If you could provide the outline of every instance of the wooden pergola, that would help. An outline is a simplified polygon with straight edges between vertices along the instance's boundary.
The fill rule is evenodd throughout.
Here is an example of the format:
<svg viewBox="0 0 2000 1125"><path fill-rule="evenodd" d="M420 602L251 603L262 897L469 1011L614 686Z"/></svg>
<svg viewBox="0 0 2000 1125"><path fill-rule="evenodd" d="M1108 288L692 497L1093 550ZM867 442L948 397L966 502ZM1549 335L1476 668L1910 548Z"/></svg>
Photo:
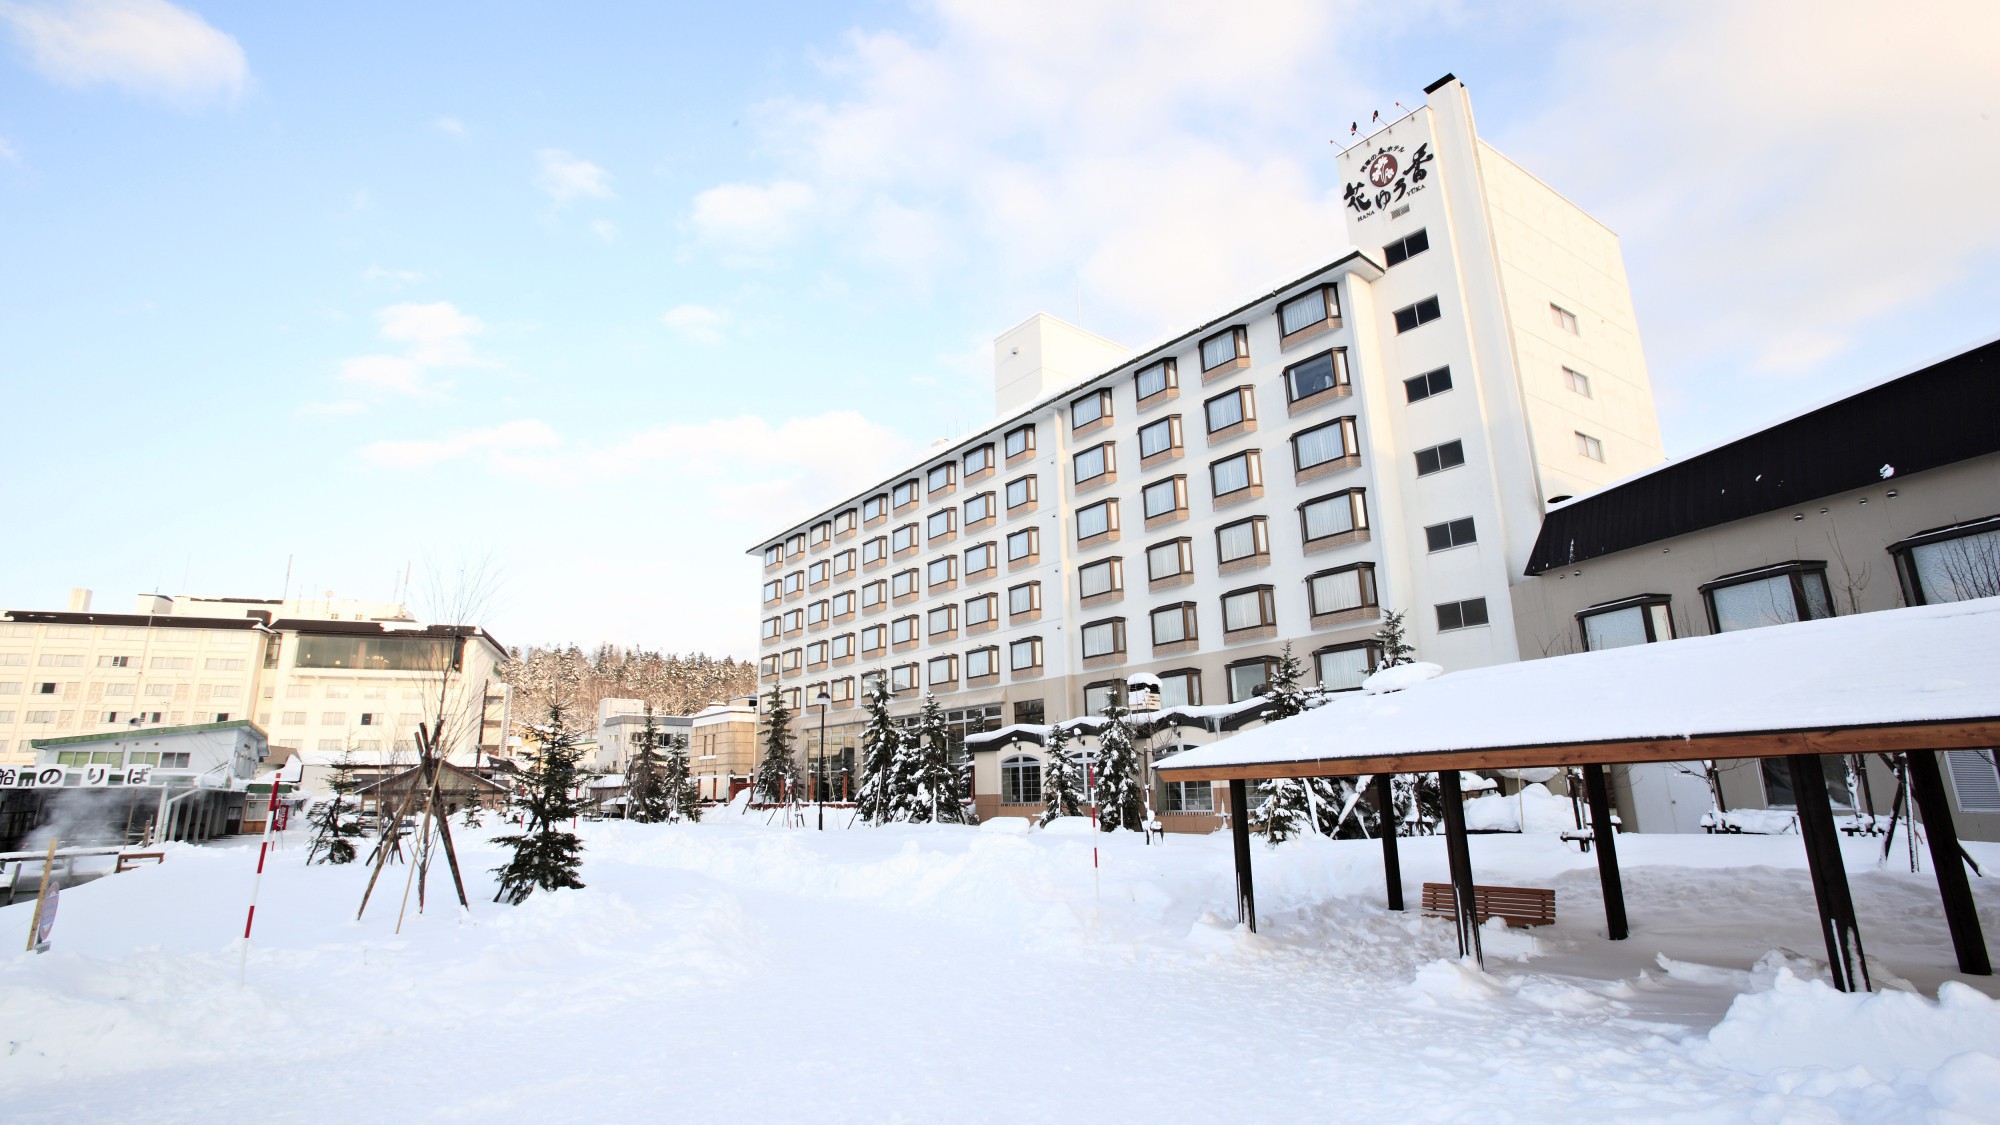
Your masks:
<svg viewBox="0 0 2000 1125"><path fill-rule="evenodd" d="M1322 708L1177 755L1156 767L1162 779L1228 782L1240 920L1256 929L1245 782L1286 777L1372 777L1378 803L1387 809L1392 775L1438 772L1461 955L1482 959L1459 771L1581 766L1612 940L1628 933L1605 768L1610 764L1753 758L1786 760L1835 985L1847 991L1870 988L1820 754L1904 753L1913 796L1923 821L1960 970L1972 975L1992 973L1935 751L2000 746L2000 598L1897 610L1470 670L1412 683L1400 690L1339 696ZM1389 907L1403 909L1396 834L1382 835Z"/></svg>

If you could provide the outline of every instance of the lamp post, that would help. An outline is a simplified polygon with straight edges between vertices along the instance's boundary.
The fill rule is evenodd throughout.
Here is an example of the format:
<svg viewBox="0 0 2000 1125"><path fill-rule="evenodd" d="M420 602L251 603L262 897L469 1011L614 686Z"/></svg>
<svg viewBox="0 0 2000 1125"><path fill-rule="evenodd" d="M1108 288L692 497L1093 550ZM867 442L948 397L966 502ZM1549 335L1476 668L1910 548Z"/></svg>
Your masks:
<svg viewBox="0 0 2000 1125"><path fill-rule="evenodd" d="M814 788L817 805L818 830L824 831L825 769L825 729L827 714L832 701L826 689L822 687L813 701L820 710L819 762L815 777Z"/></svg>

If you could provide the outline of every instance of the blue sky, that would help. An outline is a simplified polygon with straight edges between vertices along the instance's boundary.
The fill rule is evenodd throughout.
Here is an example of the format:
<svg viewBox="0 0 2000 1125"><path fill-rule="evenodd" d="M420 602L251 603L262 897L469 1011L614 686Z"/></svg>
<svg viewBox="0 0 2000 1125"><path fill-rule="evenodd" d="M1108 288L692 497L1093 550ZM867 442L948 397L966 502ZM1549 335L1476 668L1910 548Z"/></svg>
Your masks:
<svg viewBox="0 0 2000 1125"><path fill-rule="evenodd" d="M505 641L606 641L744 654L754 648L754 540L990 412L990 338L1041 308L1137 343L1342 245L1330 139L1450 70L1468 82L1487 139L1621 232L1669 451L1685 451L2000 329L2000 85L1986 56L2000 29L1992 4L1537 5L1027 2L818 5L315 5L127 0L0 0L0 358L16 531L0 560L0 606L56 608L75 584L119 610L139 591L275 596L292 560L292 589L388 598L404 570L490 557L504 576L490 623Z"/></svg>

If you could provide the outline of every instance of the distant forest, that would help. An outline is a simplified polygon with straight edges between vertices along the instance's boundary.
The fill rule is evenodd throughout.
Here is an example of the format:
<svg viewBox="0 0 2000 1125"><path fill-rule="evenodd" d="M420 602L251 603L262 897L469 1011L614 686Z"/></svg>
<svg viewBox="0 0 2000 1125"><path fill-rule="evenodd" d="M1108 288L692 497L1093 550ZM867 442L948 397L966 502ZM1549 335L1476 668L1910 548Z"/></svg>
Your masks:
<svg viewBox="0 0 2000 1125"><path fill-rule="evenodd" d="M570 722L594 723L598 701L605 698L635 698L650 701L661 715L690 715L714 703L757 694L755 663L693 653L685 655L603 645L591 653L573 645L559 648L531 647L513 650L500 675L514 690L513 712L518 722L539 723L553 697L560 696L567 702Z"/></svg>

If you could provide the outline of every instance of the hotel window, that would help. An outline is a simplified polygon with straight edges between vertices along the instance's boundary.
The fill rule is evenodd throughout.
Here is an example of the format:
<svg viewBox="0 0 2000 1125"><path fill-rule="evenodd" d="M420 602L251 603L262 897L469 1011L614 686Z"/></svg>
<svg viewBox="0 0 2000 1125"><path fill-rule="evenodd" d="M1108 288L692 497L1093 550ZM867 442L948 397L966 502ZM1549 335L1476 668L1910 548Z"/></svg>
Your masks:
<svg viewBox="0 0 2000 1125"><path fill-rule="evenodd" d="M893 490L893 507L898 509L917 502L919 482L915 479L910 479L896 485Z"/></svg>
<svg viewBox="0 0 2000 1125"><path fill-rule="evenodd" d="M833 560L833 576L842 576L850 574L854 571L856 566L857 552L852 547L836 554Z"/></svg>
<svg viewBox="0 0 2000 1125"><path fill-rule="evenodd" d="M1102 389L1085 395L1072 401L1070 410L1072 428L1077 429L1097 422L1111 416L1112 405L1110 389Z"/></svg>
<svg viewBox="0 0 2000 1125"><path fill-rule="evenodd" d="M830 656L834 659L845 659L853 656L855 637L854 633L846 633L835 636L830 639Z"/></svg>
<svg viewBox="0 0 2000 1125"><path fill-rule="evenodd" d="M885 517L888 512L888 504L886 495L879 494L865 499L863 506L863 518L865 522L871 522Z"/></svg>
<svg viewBox="0 0 2000 1125"><path fill-rule="evenodd" d="M1362 563L1317 573L1307 578L1310 614L1317 616L1378 605L1373 564Z"/></svg>
<svg viewBox="0 0 2000 1125"><path fill-rule="evenodd" d="M1549 307L1553 324L1558 328L1573 335L1579 334L1577 319L1572 312L1552 302Z"/></svg>
<svg viewBox="0 0 2000 1125"><path fill-rule="evenodd" d="M781 635L781 618L774 616L763 621L763 639L768 640L775 639Z"/></svg>
<svg viewBox="0 0 2000 1125"><path fill-rule="evenodd" d="M963 456L963 471L968 480L977 474L993 468L993 447L990 443L974 447Z"/></svg>
<svg viewBox="0 0 2000 1125"><path fill-rule="evenodd" d="M975 598L967 598L965 602L965 627L969 629L975 626L989 624L1000 611L1000 599L998 594L984 594Z"/></svg>
<svg viewBox="0 0 2000 1125"><path fill-rule="evenodd" d="M917 544L916 535L918 527L914 524L905 524L894 529L891 535L891 551L897 553L915 548Z"/></svg>
<svg viewBox="0 0 2000 1125"><path fill-rule="evenodd" d="M890 643L895 644L903 644L918 641L918 618L913 614L895 619L890 625Z"/></svg>
<svg viewBox="0 0 2000 1125"><path fill-rule="evenodd" d="M892 691L902 691L913 690L916 686L918 665L914 663L909 663L895 666L890 669L889 685Z"/></svg>
<svg viewBox="0 0 2000 1125"><path fill-rule="evenodd" d="M1794 562L1723 577L1700 587L1708 606L1711 627L1714 632L1726 632L1835 616L1823 562Z"/></svg>
<svg viewBox="0 0 2000 1125"><path fill-rule="evenodd" d="M830 696L835 703L850 702L854 699L854 691L855 685L853 677L843 677L832 680L830 686Z"/></svg>
<svg viewBox="0 0 2000 1125"><path fill-rule="evenodd" d="M784 576L784 594L789 595L801 593L804 587L804 571L793 571Z"/></svg>
<svg viewBox="0 0 2000 1125"><path fill-rule="evenodd" d="M1577 615L1586 651L1595 651L1674 639L1670 613L1670 599L1667 595L1649 594L1588 607Z"/></svg>
<svg viewBox="0 0 2000 1125"><path fill-rule="evenodd" d="M1077 510L1077 538L1079 542L1118 530L1117 500L1106 500Z"/></svg>
<svg viewBox="0 0 2000 1125"><path fill-rule="evenodd" d="M832 535L832 526L831 521L823 521L811 527L811 544L815 547L823 546L830 542Z"/></svg>
<svg viewBox="0 0 2000 1125"><path fill-rule="evenodd" d="M1113 705L1124 705L1126 684L1122 680L1098 681L1088 685L1084 688L1084 712L1089 715L1102 715Z"/></svg>
<svg viewBox="0 0 2000 1125"><path fill-rule="evenodd" d="M1287 337L1337 318L1340 314L1337 293L1333 286L1325 285L1279 305L1278 316L1281 335Z"/></svg>
<svg viewBox="0 0 2000 1125"><path fill-rule="evenodd" d="M1923 532L1900 541L1888 547L1895 561L1907 605L1937 604L2000 595L2000 516L1989 517Z"/></svg>
<svg viewBox="0 0 2000 1125"><path fill-rule="evenodd" d="M1122 559L1112 558L1088 564L1078 568L1079 595L1085 599L1122 592Z"/></svg>
<svg viewBox="0 0 2000 1125"><path fill-rule="evenodd" d="M1380 660L1380 646L1373 642L1361 642L1320 649L1314 653L1314 667L1318 683L1322 690L1331 691L1358 690Z"/></svg>
<svg viewBox="0 0 2000 1125"><path fill-rule="evenodd" d="M972 497L963 503L964 524L969 527L994 516L994 494L990 492L983 492Z"/></svg>
<svg viewBox="0 0 2000 1125"><path fill-rule="evenodd" d="M1416 451L1415 458L1417 475L1420 477L1461 466L1466 462L1461 440L1454 440L1439 445Z"/></svg>
<svg viewBox="0 0 2000 1125"><path fill-rule="evenodd" d="M1238 702L1256 695L1267 686L1276 662L1274 658L1260 657L1232 663L1225 668L1229 690L1230 702Z"/></svg>
<svg viewBox="0 0 2000 1125"><path fill-rule="evenodd" d="M1162 707L1200 706L1202 702L1200 671L1193 669L1183 669L1160 674Z"/></svg>
<svg viewBox="0 0 2000 1125"><path fill-rule="evenodd" d="M1211 463L1210 471L1213 496L1218 499L1243 490L1261 485L1261 466L1258 451L1251 450Z"/></svg>
<svg viewBox="0 0 2000 1125"><path fill-rule="evenodd" d="M933 658L928 662L926 673L927 683L933 685L957 683L957 656L947 655Z"/></svg>
<svg viewBox="0 0 2000 1125"><path fill-rule="evenodd" d="M784 615L785 632L795 632L803 628L804 615L802 610L794 609Z"/></svg>
<svg viewBox="0 0 2000 1125"><path fill-rule="evenodd" d="M1192 568L1191 539L1180 538L1150 547L1147 552L1149 582L1191 573Z"/></svg>
<svg viewBox="0 0 2000 1125"><path fill-rule="evenodd" d="M965 673L969 680L998 675L998 646L988 646L969 650L965 655Z"/></svg>
<svg viewBox="0 0 2000 1125"><path fill-rule="evenodd" d="M828 661L830 649L828 642L824 641L817 641L806 645L806 659L808 664L817 665L824 664Z"/></svg>
<svg viewBox="0 0 2000 1125"><path fill-rule="evenodd" d="M1007 590L1007 612L1009 616L1017 617L1034 612L1042 608L1042 584L1038 582L1024 582Z"/></svg>
<svg viewBox="0 0 2000 1125"><path fill-rule="evenodd" d="M779 580L771 580L764 583L763 588L763 599L766 603L778 600L781 595L781 585Z"/></svg>
<svg viewBox="0 0 2000 1125"><path fill-rule="evenodd" d="M1467 517L1429 526L1424 529L1429 553L1434 553L1474 543L1477 539L1474 518Z"/></svg>
<svg viewBox="0 0 2000 1125"><path fill-rule="evenodd" d="M934 636L954 632L957 628L957 606L947 605L934 608L927 615L927 635Z"/></svg>
<svg viewBox="0 0 2000 1125"><path fill-rule="evenodd" d="M99 656L98 667L114 667L121 668L130 667L131 657L127 654L117 656ZM767 589L770 589L770 584L767 584Z"/></svg>
<svg viewBox="0 0 2000 1125"><path fill-rule="evenodd" d="M872 696L880 692L887 692L889 688L889 677L887 672L881 671L863 672L858 678L860 688L864 696Z"/></svg>
<svg viewBox="0 0 2000 1125"><path fill-rule="evenodd" d="M1562 369L1564 384L1568 390L1587 398L1593 398L1589 377L1565 365Z"/></svg>
<svg viewBox="0 0 2000 1125"><path fill-rule="evenodd" d="M1009 645L1009 671L1019 672L1038 668L1042 663L1042 643L1039 637L1016 640Z"/></svg>
<svg viewBox="0 0 2000 1125"><path fill-rule="evenodd" d="M1266 517L1258 516L1225 525L1217 529L1216 534L1219 564L1226 564L1269 554L1267 522Z"/></svg>
<svg viewBox="0 0 2000 1125"><path fill-rule="evenodd" d="M1115 617L1109 621L1093 621L1084 626L1084 660L1093 657L1117 657L1124 652L1124 618Z"/></svg>
<svg viewBox="0 0 2000 1125"><path fill-rule="evenodd" d="M1081 485L1097 479L1115 470L1114 442L1107 442L1085 449L1074 455L1073 460L1075 484Z"/></svg>
<svg viewBox="0 0 2000 1125"><path fill-rule="evenodd" d="M927 492L934 493L948 488L954 483L955 475L955 465L949 462L932 467L927 473Z"/></svg>
<svg viewBox="0 0 2000 1125"><path fill-rule="evenodd" d="M1351 386L1345 349L1334 349L1285 368L1285 378L1288 401L1296 403L1322 393Z"/></svg>
<svg viewBox="0 0 2000 1125"><path fill-rule="evenodd" d="M1580 432L1574 433L1578 455L1594 461L1603 462L1605 458L1601 441L1597 438Z"/></svg>
<svg viewBox="0 0 2000 1125"><path fill-rule="evenodd" d="M861 602L864 609L876 608L883 604L887 598L887 582L879 579L864 585L861 589Z"/></svg>
<svg viewBox="0 0 2000 1125"><path fill-rule="evenodd" d="M831 565L829 560L822 560L812 563L808 569L810 583L816 585L830 581Z"/></svg>
<svg viewBox="0 0 2000 1125"><path fill-rule="evenodd" d="M1247 360L1249 355L1246 329L1238 325L1201 340L1199 347L1202 368L1205 373L1241 360Z"/></svg>
<svg viewBox="0 0 2000 1125"><path fill-rule="evenodd" d="M1489 621L1486 601L1483 597L1435 605L1437 627L1440 632L1488 625Z"/></svg>
<svg viewBox="0 0 2000 1125"><path fill-rule="evenodd" d="M1382 248L1386 267L1393 267L1429 249L1427 229L1421 229L1389 243Z"/></svg>
<svg viewBox="0 0 2000 1125"><path fill-rule="evenodd" d="M1254 398L1250 387L1238 387L1206 401L1205 412L1207 431L1211 435L1223 430L1255 420Z"/></svg>
<svg viewBox="0 0 2000 1125"><path fill-rule="evenodd" d="M936 539L944 537L952 533L955 528L955 513L953 509L946 509L933 513L927 518L927 539Z"/></svg>
<svg viewBox="0 0 2000 1125"><path fill-rule="evenodd" d="M1343 417L1297 433L1291 439L1296 469L1302 472L1309 469L1355 455L1358 447L1355 418Z"/></svg>
<svg viewBox="0 0 2000 1125"><path fill-rule="evenodd" d="M1139 370L1134 377L1135 394L1138 402L1143 404L1155 396L1177 388L1176 362L1170 358L1161 360Z"/></svg>
<svg viewBox="0 0 2000 1125"><path fill-rule="evenodd" d="M863 628L860 633L862 653L868 653L879 652L887 646L887 627L880 625Z"/></svg>
<svg viewBox="0 0 2000 1125"><path fill-rule="evenodd" d="M927 586L935 587L953 582L956 577L956 558L951 555L933 560L927 566Z"/></svg>
<svg viewBox="0 0 2000 1125"><path fill-rule="evenodd" d="M782 543L765 547L764 556L765 567L774 566L781 562L783 557Z"/></svg>
<svg viewBox="0 0 2000 1125"><path fill-rule="evenodd" d="M788 558L803 554L806 548L806 538L805 533L797 533L788 539L786 545L786 554Z"/></svg>
<svg viewBox="0 0 2000 1125"><path fill-rule="evenodd" d="M1406 396L1408 403L1414 403L1447 392L1452 388L1450 369L1445 366L1421 375L1405 380Z"/></svg>
<svg viewBox="0 0 2000 1125"><path fill-rule="evenodd" d="M1225 633L1276 625L1273 588L1267 585L1232 591L1221 598Z"/></svg>
<svg viewBox="0 0 2000 1125"><path fill-rule="evenodd" d="M1436 297L1430 297L1398 310L1393 314L1396 331L1400 334L1440 318L1441 314L1439 302Z"/></svg>
<svg viewBox="0 0 2000 1125"><path fill-rule="evenodd" d="M1187 500L1186 479L1184 475L1177 475L1148 485L1141 491L1145 517L1150 520L1188 510Z"/></svg>
<svg viewBox="0 0 2000 1125"><path fill-rule="evenodd" d="M917 579L918 573L913 567L896 573L890 578L890 591L892 597L900 598L912 595L917 592Z"/></svg>
<svg viewBox="0 0 2000 1125"><path fill-rule="evenodd" d="M1142 459L1149 458L1178 449L1182 446L1181 415L1169 415L1139 429L1138 438Z"/></svg>
<svg viewBox="0 0 2000 1125"><path fill-rule="evenodd" d="M1001 765L1002 803L1017 805L1038 805L1043 802L1042 787L1042 767L1038 759L1025 755L1015 755L1004 760Z"/></svg>
<svg viewBox="0 0 2000 1125"><path fill-rule="evenodd" d="M1208 781L1172 782L1162 782L1162 811L1173 813L1212 813L1214 809L1214 786Z"/></svg>
<svg viewBox="0 0 2000 1125"><path fill-rule="evenodd" d="M810 603L807 609L806 621L808 625L823 625L827 623L829 606L829 602L823 599Z"/></svg>
<svg viewBox="0 0 2000 1125"><path fill-rule="evenodd" d="M1152 610L1150 616L1152 643L1156 646L1188 641L1197 640L1196 605L1192 602L1185 602Z"/></svg>
<svg viewBox="0 0 2000 1125"><path fill-rule="evenodd" d="M1035 475L1028 475L1009 482L1006 486L1006 504L1010 511L1023 505L1031 503L1037 499L1036 480Z"/></svg>
<svg viewBox="0 0 2000 1125"><path fill-rule="evenodd" d="M887 557L888 549L888 539L883 536L875 536L865 541L862 546L862 563L867 564L879 563Z"/></svg>
<svg viewBox="0 0 2000 1125"><path fill-rule="evenodd" d="M996 554L995 545L989 541L975 545L964 552L965 575L968 579L994 569L996 565L995 558Z"/></svg>
<svg viewBox="0 0 2000 1125"><path fill-rule="evenodd" d="M836 515L834 522L834 531L836 535L846 534L855 530L857 525L857 513L855 509L847 509Z"/></svg>
<svg viewBox="0 0 2000 1125"><path fill-rule="evenodd" d="M1037 528L1027 528L1008 535L1006 542L1007 546L1007 557L1010 562L1017 562L1037 555L1039 534Z"/></svg>
<svg viewBox="0 0 2000 1125"><path fill-rule="evenodd" d="M1003 439L1004 454L1010 459L1032 453L1035 448L1035 427L1031 424L1010 430Z"/></svg>
<svg viewBox="0 0 2000 1125"><path fill-rule="evenodd" d="M782 667L785 672L795 672L800 669L802 660L802 648L792 648L784 651L782 655Z"/></svg>
<svg viewBox="0 0 2000 1125"><path fill-rule="evenodd" d="M1368 529L1368 521L1364 489L1350 489L1304 502L1299 506L1303 542L1309 546L1317 541L1344 534Z"/></svg>

